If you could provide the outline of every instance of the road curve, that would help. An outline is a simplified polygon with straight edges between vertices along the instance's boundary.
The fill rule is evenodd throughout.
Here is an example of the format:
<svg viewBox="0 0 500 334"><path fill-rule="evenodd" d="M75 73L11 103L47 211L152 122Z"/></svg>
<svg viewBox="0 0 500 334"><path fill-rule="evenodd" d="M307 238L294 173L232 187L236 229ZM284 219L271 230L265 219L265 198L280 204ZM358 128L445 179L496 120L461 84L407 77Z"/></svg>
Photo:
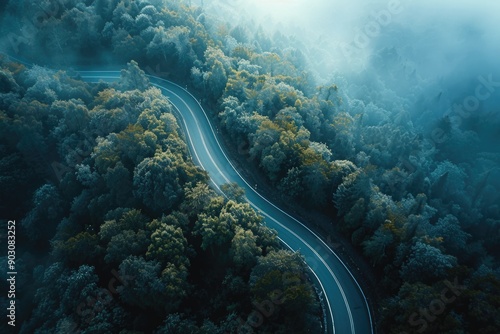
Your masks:
<svg viewBox="0 0 500 334"><path fill-rule="evenodd" d="M164 95L168 97L178 112L194 162L200 166L209 173L213 185L217 188L226 183L235 182L244 189L248 202L264 217L267 226L277 231L279 239L293 251L300 251L316 279L322 291L327 309L326 314L327 329L329 333L346 334L344 333L360 334L373 333L373 323L366 298L360 286L347 267L325 242L306 226L273 204L258 193L238 172L229 159L222 148L206 113L194 96L180 86L159 77L149 76L151 84L159 88ZM93 82L101 80L106 81L114 81L120 78L120 71L80 71L83 80Z"/></svg>

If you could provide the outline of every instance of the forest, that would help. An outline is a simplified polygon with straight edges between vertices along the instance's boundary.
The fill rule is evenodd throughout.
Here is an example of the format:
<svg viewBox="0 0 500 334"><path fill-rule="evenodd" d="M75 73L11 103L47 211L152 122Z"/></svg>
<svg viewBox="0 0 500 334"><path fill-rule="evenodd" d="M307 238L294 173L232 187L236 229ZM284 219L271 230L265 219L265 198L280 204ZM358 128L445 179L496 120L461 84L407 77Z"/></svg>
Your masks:
<svg viewBox="0 0 500 334"><path fill-rule="evenodd" d="M262 219L242 198L243 194L234 185L227 185L229 197L223 197L209 187L207 174L192 163L170 103L158 89L150 86L144 72L132 60L116 84L87 84L61 71L57 72L36 66L30 69L2 58L2 135L13 143L3 147L2 171L3 198L15 187L17 196L3 203L3 208L16 207L24 215L20 223L26 236L18 241L26 244L22 258L17 261L25 275L21 284L29 289L21 292L20 302L25 313L19 320L22 333L130 333L135 332L176 333L237 333L247 326L240 315L251 314L253 309L276 291L281 306L261 328L268 333L301 333L319 326L320 309L300 255L283 250L274 233L262 225ZM26 158L34 154L41 157L52 157L56 163L31 165ZM18 197L30 199L23 203Z"/></svg>
<svg viewBox="0 0 500 334"><path fill-rule="evenodd" d="M186 1L160 0L10 1L1 7L2 51L37 64L29 69L5 56L0 59L1 217L18 216L24 237L17 242L24 247L18 266L24 268L24 306L19 317L23 333L65 333L77 330L87 333L238 333L245 317L274 290L280 290L287 302L258 329L263 333L320 333L321 308L300 255L283 250L274 232L261 225L262 219L244 200L243 194L234 186L228 199L210 189L207 174L192 163L183 135L168 100L148 82L147 74L169 78L195 92L229 141L250 170L262 176L282 201L329 216L333 227L361 254L377 279L375 324L379 333L498 333L500 326L500 206L500 181L499 118L491 108L486 116L464 108L434 120L426 116L432 103L438 106L440 95L423 98L410 105L395 93L389 98L380 95L363 76L321 83L313 72L310 56L294 38L281 31L271 35L258 24L235 25ZM71 69L75 66L120 65L123 69L119 83L85 84ZM392 68L381 60L399 58L395 50L383 50L372 59L390 76ZM480 89L493 94L500 84L491 76L482 77ZM442 293L452 284L456 287L454 297ZM118 288L102 295L112 279Z"/></svg>

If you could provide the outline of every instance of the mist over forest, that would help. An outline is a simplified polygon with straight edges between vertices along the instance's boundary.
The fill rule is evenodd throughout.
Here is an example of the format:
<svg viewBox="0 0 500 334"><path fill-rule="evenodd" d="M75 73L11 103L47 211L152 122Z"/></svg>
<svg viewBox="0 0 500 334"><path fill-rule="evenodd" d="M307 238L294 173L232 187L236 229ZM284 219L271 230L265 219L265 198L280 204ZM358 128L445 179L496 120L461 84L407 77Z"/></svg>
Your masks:
<svg viewBox="0 0 500 334"><path fill-rule="evenodd" d="M497 56L500 51L500 33L494 12L500 10L500 4L485 0L472 3L467 1L356 1L292 0L288 1L204 1L208 10L215 14L227 10L234 22L253 27L262 27L271 35L277 32L293 37L288 44L297 47L303 52L309 66L320 83L345 81L339 88L349 97L380 105L386 96L392 98L394 94L411 106L421 102L425 109L433 109L424 117L434 120L446 115L453 104L462 102L465 97L472 95L479 82L478 77L492 75L495 81L500 75ZM487 112L498 105L499 94L493 94L486 100L481 102L481 108L473 113ZM377 89L378 99L366 95L359 86L364 86L368 89ZM422 115L422 104L412 109L412 115L418 119L417 125L424 120L417 118ZM498 122L498 112L487 116ZM245 8L242 15L238 8ZM439 97L438 104L432 97Z"/></svg>
<svg viewBox="0 0 500 334"><path fill-rule="evenodd" d="M19 270L26 278L17 285L26 287L19 297L19 330L23 333L133 333L241 333L240 319L252 312L252 303L260 302L276 288L283 290L287 305L258 328L261 333L320 333L322 324L322 306L300 255L284 250L275 233L261 225L263 218L246 203L240 188L230 184L224 188L230 196L223 197L209 187L209 175L193 164L181 127L170 102L149 81L147 74L175 81L197 96L223 137L230 156L247 173L259 181L264 192L285 209L294 208L300 214L316 214L323 219L312 226L348 245L345 255L364 271L360 280L370 299L377 333L499 333L500 327L500 30L497 15L500 5L492 1L433 1L221 0L58 0L12 0L0 4L0 220L17 219ZM109 302L97 308L87 304L117 271L141 278L121 287ZM93 84L82 81L74 69L123 69L119 82ZM432 307L452 281L461 288L438 312ZM276 274L279 270L294 278L293 284ZM5 310L9 301L2 295L0 303Z"/></svg>

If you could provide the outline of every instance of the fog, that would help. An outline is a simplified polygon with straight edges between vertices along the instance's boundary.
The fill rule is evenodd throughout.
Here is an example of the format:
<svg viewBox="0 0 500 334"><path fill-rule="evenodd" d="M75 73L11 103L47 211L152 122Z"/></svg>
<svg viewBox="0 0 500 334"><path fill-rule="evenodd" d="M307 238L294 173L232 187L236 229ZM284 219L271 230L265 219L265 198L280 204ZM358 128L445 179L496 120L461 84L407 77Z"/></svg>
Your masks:
<svg viewBox="0 0 500 334"><path fill-rule="evenodd" d="M362 70L370 66L368 63L373 54L384 48L396 48L404 57L413 62L423 77L437 77L451 74L456 71L463 72L475 77L478 71L486 69L490 72L495 70L495 61L500 49L500 32L497 14L500 10L500 3L486 0L474 1L403 1L395 0L373 1L357 0L353 1L303 0L252 0L220 1L240 13L245 13L241 18L255 20L270 30L278 29L287 34L299 37L312 50L319 49L324 56L328 55L329 65L339 70Z"/></svg>
<svg viewBox="0 0 500 334"><path fill-rule="evenodd" d="M299 41L295 46L304 53L319 83L337 83L347 99L359 99L366 103L372 103L391 112L395 109L395 101L399 102L397 109L404 109L412 113L414 123L421 128L429 128L441 117L453 115L453 105L463 103L465 98L474 94L476 89L483 81L500 82L500 68L498 58L500 51L500 24L496 13L500 13L500 3L486 0L476 1L412 1L386 0L382 1L300 0L208 1L204 0L205 9L213 14L220 14L227 10L234 25L252 23L272 33L278 31ZM500 100L500 84L494 84L493 91L473 110L476 114L487 113L492 121L498 121L498 104ZM453 117L460 125L472 117ZM498 137L498 130L492 130L494 136Z"/></svg>
<svg viewBox="0 0 500 334"><path fill-rule="evenodd" d="M34 282L19 322L22 332L70 332L75 318L83 328L150 331L165 332L176 326L188 332L240 332L240 315L247 316L253 301L267 298L255 277L277 264L277 268L297 268L267 256L278 249L270 234L261 230L261 219L242 203L243 192L229 184L227 202L209 189L207 175L193 165L183 133L165 96L150 84L165 79L184 87L200 102L238 169L278 204L305 218L324 237L343 245L341 254L365 259L356 272L377 285L371 298L379 333L416 332L443 333L498 332L500 272L500 65L499 3L491 1L313 0L11 0L0 2L0 185L6 199L0 210L19 220L24 250L44 257L40 267L27 256L19 257L27 264L26 279ZM146 267L140 282L153 282L143 290L121 289L116 303L108 305L98 317L85 322L79 308L114 267L127 272ZM317 301L301 287L299 298L268 319L259 330L270 333L303 332L298 323L316 333ZM423 313L436 308L434 299L452 279L467 290L442 316L426 323ZM122 70L119 82L94 84L80 82L79 70ZM157 248L159 234L173 240L166 249ZM67 291L85 291L66 304ZM171 285L176 289L155 289Z"/></svg>

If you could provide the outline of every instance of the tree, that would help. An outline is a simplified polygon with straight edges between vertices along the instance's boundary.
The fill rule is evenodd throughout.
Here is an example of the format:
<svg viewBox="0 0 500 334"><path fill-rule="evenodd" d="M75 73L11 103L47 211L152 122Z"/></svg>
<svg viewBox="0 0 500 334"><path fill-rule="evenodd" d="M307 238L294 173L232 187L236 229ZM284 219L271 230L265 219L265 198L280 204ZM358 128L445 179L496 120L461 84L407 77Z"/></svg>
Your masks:
<svg viewBox="0 0 500 334"><path fill-rule="evenodd" d="M66 48L71 45L76 48L81 54L92 57L96 55L100 49L101 31L103 24L101 17L94 10L93 6L75 6L64 11L61 16L61 24L53 32L51 39L56 39L55 45L58 46L59 52L63 51L68 51ZM73 32L71 33L67 33L67 39L66 36L53 35L56 34L61 34L61 32ZM52 22L52 18L47 22Z"/></svg>
<svg viewBox="0 0 500 334"><path fill-rule="evenodd" d="M245 127L241 119L243 113L246 113L244 106L240 102L238 98L233 96L228 96L223 99L221 106L224 110L219 113L219 116L222 124L233 138L237 138L240 136L247 135L251 130Z"/></svg>
<svg viewBox="0 0 500 334"><path fill-rule="evenodd" d="M370 181L366 174L359 171L354 172L349 174L342 178L342 182L337 188L333 196L333 201L338 211L338 216L343 216L349 212L359 198L367 198L371 191L371 186Z"/></svg>
<svg viewBox="0 0 500 334"><path fill-rule="evenodd" d="M96 297L99 293L98 284L98 277L93 266L83 265L71 271L60 262L56 262L44 269L41 265L35 269L36 275L39 285L36 291L33 302L35 303L31 318L27 322L22 325L21 332L33 332L37 330L42 331L55 333L57 328L63 328L68 329L73 332L78 328L78 324L86 324L99 313L98 307L95 307Z"/></svg>
<svg viewBox="0 0 500 334"><path fill-rule="evenodd" d="M401 268L400 273L402 279L408 282L414 282L419 281L424 282L431 282L434 280L444 278L448 269L450 269L456 265L456 258L450 255L445 255L438 249L432 246L423 243L419 241L417 241L411 250L411 254Z"/></svg>
<svg viewBox="0 0 500 334"><path fill-rule="evenodd" d="M124 207L133 206L135 203L132 193L132 178L131 174L127 168L125 168L121 162L118 162L114 168L108 168L107 172L104 176L105 181L111 197L113 198L113 202L118 206Z"/></svg>
<svg viewBox="0 0 500 334"><path fill-rule="evenodd" d="M173 26L166 29L162 26L154 27L155 34L152 40L147 46L147 56L153 61L165 62L168 68L173 68L177 67L180 75L184 75L187 74L193 63L195 56L190 44L190 28L183 26Z"/></svg>
<svg viewBox="0 0 500 334"><path fill-rule="evenodd" d="M124 310L121 305L115 302L111 302L111 298L107 293L103 296L106 293L102 290L100 290L98 295L94 298L99 300L94 305L96 310L94 315L89 319L89 323L84 325L79 329L83 329L87 332L101 333L104 332L112 332L121 329L120 334L126 331L122 329L129 327L129 320L131 316L131 313ZM74 332L75 328L67 327L71 326L71 322L65 326L59 320L56 332L59 333L63 333Z"/></svg>
<svg viewBox="0 0 500 334"><path fill-rule="evenodd" d="M121 214L119 219L115 219L106 221L100 226L100 230L98 234L101 242L106 244L110 242L112 237L118 234L123 231L129 230L134 231L144 230L146 226L147 221L147 217L142 214L140 210L132 209L125 209L123 213Z"/></svg>
<svg viewBox="0 0 500 334"><path fill-rule="evenodd" d="M251 230L246 230L238 226L237 225L235 234L232 240L232 243L230 251L234 262L238 267L247 269L251 268L256 264L258 256L262 255L262 248L257 246L257 238Z"/></svg>
<svg viewBox="0 0 500 334"><path fill-rule="evenodd" d="M221 213L219 217L209 216L201 212L198 216L194 231L195 235L200 235L202 238L201 248L204 250L210 249L213 254L215 250L215 246L219 248L229 243L229 242L233 237L234 232L233 232L235 220L231 215Z"/></svg>
<svg viewBox="0 0 500 334"><path fill-rule="evenodd" d="M210 96L215 100L222 96L223 91L226 86L228 80L226 72L223 65L220 61L216 60L210 71L205 74L207 85L209 89Z"/></svg>
<svg viewBox="0 0 500 334"><path fill-rule="evenodd" d="M265 148L271 146L279 140L280 136L280 128L274 123L268 119L265 119L260 125L258 129L255 134L251 135L251 141L252 145L250 151L250 155L260 157L262 153Z"/></svg>
<svg viewBox="0 0 500 334"><path fill-rule="evenodd" d="M231 183L224 184L221 186L221 190L225 195L228 199L237 202L243 202L245 197L245 193L244 189L239 186L235 181Z"/></svg>
<svg viewBox="0 0 500 334"><path fill-rule="evenodd" d="M113 139L116 138L115 145L115 149L119 155L123 165L131 169L136 166L146 158L154 156L157 146L157 138L155 134L148 130L144 130L141 126L135 125L129 125L126 129L117 134Z"/></svg>
<svg viewBox="0 0 500 334"><path fill-rule="evenodd" d="M465 315L464 323L468 326L463 326L470 331L479 330L483 333L494 333L500 325L498 318L500 314L500 301L498 297L500 290L500 282L497 276L493 273L486 274L478 271L473 276L471 282L467 284L467 288L462 297L458 302L462 305L456 307L465 307L469 310Z"/></svg>
<svg viewBox="0 0 500 334"><path fill-rule="evenodd" d="M273 315L274 320L279 317L289 324L294 324L297 331L300 327L305 331L308 324L307 317L315 313L318 307L315 301L313 291L311 287L307 282L305 274L305 268L299 254L281 250L277 251L272 251L264 257L259 257L256 266L252 269L249 282L253 300L258 303L271 300L281 307Z"/></svg>
<svg viewBox="0 0 500 334"><path fill-rule="evenodd" d="M224 52L219 48L211 46L209 46L206 50L204 55L206 62L205 60L205 65L207 69L213 68L213 67L218 60L219 63L220 61L223 66L225 72L228 73L231 71L232 67L232 59L224 54Z"/></svg>
<svg viewBox="0 0 500 334"><path fill-rule="evenodd" d="M404 210L393 201L392 197L377 191L372 191L368 207L367 213L363 222L364 226L372 230L376 230L380 226L388 222L392 224L399 225L405 221L406 219Z"/></svg>
<svg viewBox="0 0 500 334"><path fill-rule="evenodd" d="M116 24L117 28L115 30L111 40L113 51L114 56L118 59L122 61L130 61L134 59L139 60L143 59L144 55L144 50L146 50L148 46L147 42L143 40L143 39L140 35L130 34L127 30L122 27L117 27L121 24ZM133 24L133 20L130 20L130 23Z"/></svg>
<svg viewBox="0 0 500 334"><path fill-rule="evenodd" d="M115 8L112 4L116 1L106 0L96 0L94 3L95 12L100 14L100 15L103 19L103 20L107 22L112 20L112 15Z"/></svg>
<svg viewBox="0 0 500 334"><path fill-rule="evenodd" d="M131 255L139 256L145 254L150 244L150 240L149 237L144 230L139 230L136 232L132 230L125 230L118 234L112 236L111 239L107 245L106 254L104 258L105 262L109 264L119 264L126 258Z"/></svg>
<svg viewBox="0 0 500 334"><path fill-rule="evenodd" d="M281 74L286 75L291 73L287 71L289 68L285 69L284 63L278 54L269 52L265 52L256 56L252 59L255 63L261 67L263 72L273 76Z"/></svg>
<svg viewBox="0 0 500 334"><path fill-rule="evenodd" d="M151 242L147 250L146 257L148 259L159 261L162 264L171 263L178 267L182 265L186 267L189 266L189 261L186 256L188 246L186 238L184 236L181 228L172 226L171 225L161 224L151 235Z"/></svg>
<svg viewBox="0 0 500 334"><path fill-rule="evenodd" d="M53 247L53 252L56 257L62 261L77 264L92 263L102 253L102 249L99 245L97 235L91 233L86 231L83 231L65 241L54 241L52 245Z"/></svg>
<svg viewBox="0 0 500 334"><path fill-rule="evenodd" d="M366 240L362 243L365 256L371 258L373 266L378 265L381 260L387 257L387 249L392 245L394 241L394 237L390 230L383 227L378 228L370 239Z"/></svg>
<svg viewBox="0 0 500 334"><path fill-rule="evenodd" d="M176 268L170 265L162 271L159 261L147 261L141 257L129 256L119 266L120 272L126 273L131 278L127 284L120 286L118 291L121 299L128 304L161 315L176 309L181 302L186 293L186 281L187 273L185 268Z"/></svg>
<svg viewBox="0 0 500 334"><path fill-rule="evenodd" d="M240 59L238 62L238 70L239 72L244 71L246 71L251 74L255 75L259 75L260 66L252 64L251 62L245 59Z"/></svg>
<svg viewBox="0 0 500 334"><path fill-rule="evenodd" d="M33 209L29 212L21 222L21 224L31 240L45 240L50 239L55 231L56 224L60 221L62 212L62 206L61 208L62 199L57 188L51 184L44 184L34 192L32 201L33 205Z"/></svg>
<svg viewBox="0 0 500 334"><path fill-rule="evenodd" d="M463 192L465 187L465 179L467 179L467 175L463 169L449 161L445 161L438 164L434 171L429 175L432 183L432 197L439 197L442 199L453 199L457 195Z"/></svg>
<svg viewBox="0 0 500 334"><path fill-rule="evenodd" d="M204 208L203 213L210 216L218 216L220 213L226 202L225 198L222 196L216 196L211 198L207 206Z"/></svg>
<svg viewBox="0 0 500 334"><path fill-rule="evenodd" d="M176 162L177 158L169 151L167 152L157 151L154 157L145 159L137 165L134 171L133 183L135 189L134 193L136 197L140 199L145 206L157 213L164 212L170 210L177 205L183 191L181 186Z"/></svg>
<svg viewBox="0 0 500 334"><path fill-rule="evenodd" d="M426 284L418 282L414 283L405 282L400 288L396 296L387 300L386 307L383 309L384 313L384 318L388 322L387 327L398 333L403 331L410 332L424 332L431 329L429 325L433 326L437 322L446 315L435 317L428 308L432 301L440 301L441 297L440 293L443 288L438 289ZM432 332L445 332L436 330ZM433 322L427 321L434 318ZM428 318L424 312L427 312ZM425 321L420 321L421 318Z"/></svg>
<svg viewBox="0 0 500 334"><path fill-rule="evenodd" d="M142 32L144 30L151 27L152 23L151 21L151 17L149 15L142 13L135 17L135 24L137 29ZM152 5L151 7L155 10L156 10Z"/></svg>
<svg viewBox="0 0 500 334"><path fill-rule="evenodd" d="M257 246L262 248L263 252L266 253L277 247L278 249L278 242L275 231L263 226L263 217L256 212L248 203L240 203L230 200L229 199L220 211L220 217L226 217L230 222L247 230L251 230L257 238Z"/></svg>
<svg viewBox="0 0 500 334"><path fill-rule="evenodd" d="M161 280L164 285L165 289L165 293L168 301L167 304L164 304L164 310L168 313L177 310L179 306L182 302L184 298L188 295L188 270L184 265L176 266L172 263L168 263L161 273Z"/></svg>
<svg viewBox="0 0 500 334"><path fill-rule="evenodd" d="M68 101L55 101L51 106L51 113L58 114L62 114L63 118L60 120L59 125L54 131L61 139L64 135L68 135L86 127L90 119L89 111L82 100L72 99Z"/></svg>
<svg viewBox="0 0 500 334"><path fill-rule="evenodd" d="M282 151L280 145L277 143L275 143L271 146L267 147L262 151L261 166L267 174L271 181L275 181L279 176L282 171L282 163L285 161L286 157L285 153Z"/></svg>
<svg viewBox="0 0 500 334"><path fill-rule="evenodd" d="M31 85L26 92L25 97L31 100L35 100L49 105L58 99L57 92L61 92L61 87L59 82L56 78L54 72L44 68L38 66L34 66L26 72L27 79L27 83Z"/></svg>
<svg viewBox="0 0 500 334"><path fill-rule="evenodd" d="M69 273L65 272L59 278L55 280L55 284L54 288L60 289L59 291L64 292L59 297L61 308L68 313L72 313L79 308L80 304L87 302L89 297L91 298L97 296L97 283L98 279L94 267L86 265L81 265L78 269L74 270Z"/></svg>
<svg viewBox="0 0 500 334"><path fill-rule="evenodd" d="M302 173L299 167L291 167L287 172L286 177L282 178L279 184L278 183L278 188L282 196L287 197L293 200L296 200L300 198L304 190L302 183Z"/></svg>
<svg viewBox="0 0 500 334"><path fill-rule="evenodd" d="M179 127L175 118L171 113L171 104L165 99L156 96L156 92L152 97L155 103L151 103L151 106L143 106L146 108L139 116L135 125L141 126L142 128L151 132L156 136L158 143L156 144L163 144L171 134L178 135L178 129ZM151 88L148 92L152 92Z"/></svg>
<svg viewBox="0 0 500 334"><path fill-rule="evenodd" d="M138 63L133 60L127 63L127 69L121 69L120 81L118 83L118 87L122 90L126 91L127 90L132 90L137 89L141 91L147 90L150 84L149 80L146 75L144 71L140 69Z"/></svg>
<svg viewBox="0 0 500 334"><path fill-rule="evenodd" d="M240 43L244 44L248 42L248 32L247 32L245 27L243 27L240 25L239 25L230 30L230 35L233 37Z"/></svg>
<svg viewBox="0 0 500 334"><path fill-rule="evenodd" d="M175 211L170 214L166 216L164 214L160 220L154 219L146 225L148 230L151 234L164 225L166 225L181 229L185 235L188 233L190 228L191 228L189 218L186 214L178 211Z"/></svg>
<svg viewBox="0 0 500 334"><path fill-rule="evenodd" d="M17 93L21 92L22 89L16 81L13 75L12 76L12 72L6 69L0 69L0 93L5 94L10 92Z"/></svg>
<svg viewBox="0 0 500 334"><path fill-rule="evenodd" d="M323 206L327 201L332 199L326 192L331 189L331 182L329 178L329 173L330 169L328 164L315 152L309 148L302 152L303 168L303 185L306 191L305 195L308 205L319 207Z"/></svg>
<svg viewBox="0 0 500 334"><path fill-rule="evenodd" d="M185 212L191 216L195 216L203 211L209 204L212 198L216 196L215 192L211 189L209 187L206 183L198 182L193 188L192 184L185 188L185 198L181 206L184 212Z"/></svg>
<svg viewBox="0 0 500 334"><path fill-rule="evenodd" d="M353 118L349 114L345 113L339 113L333 118L333 122L331 124L334 134L334 141L333 139L329 147L335 147L336 158L345 159L351 159L354 154L355 150L354 143L354 134L357 131L353 129L355 123Z"/></svg>
<svg viewBox="0 0 500 334"><path fill-rule="evenodd" d="M254 86L251 84L256 81L255 75L250 74L247 70L242 70L244 71L230 72L225 88L223 98L228 98L232 97L242 102L246 101L252 103L247 106L253 109L253 105L256 104L255 98L256 100L257 93Z"/></svg>
<svg viewBox="0 0 500 334"><path fill-rule="evenodd" d="M179 313L175 313L173 314L169 314L165 319L163 323L155 332L155 334L177 334L194 333L198 333L199 331L195 323L191 320L187 319L183 319Z"/></svg>
<svg viewBox="0 0 500 334"><path fill-rule="evenodd" d="M467 242L471 235L463 231L461 227L460 223L456 217L449 214L444 217L439 219L435 226L433 226L429 232L431 236L439 237L443 238L443 244L446 250L452 254L457 256L461 254L461 252L466 251L466 246Z"/></svg>

